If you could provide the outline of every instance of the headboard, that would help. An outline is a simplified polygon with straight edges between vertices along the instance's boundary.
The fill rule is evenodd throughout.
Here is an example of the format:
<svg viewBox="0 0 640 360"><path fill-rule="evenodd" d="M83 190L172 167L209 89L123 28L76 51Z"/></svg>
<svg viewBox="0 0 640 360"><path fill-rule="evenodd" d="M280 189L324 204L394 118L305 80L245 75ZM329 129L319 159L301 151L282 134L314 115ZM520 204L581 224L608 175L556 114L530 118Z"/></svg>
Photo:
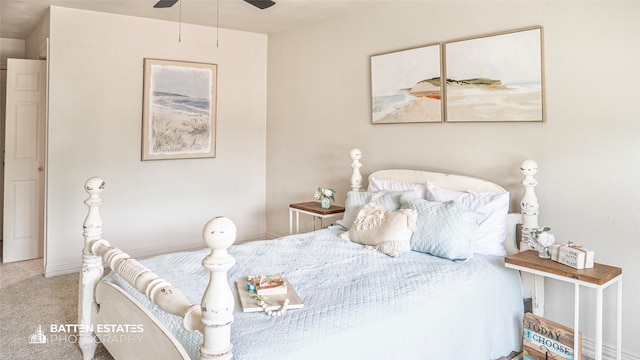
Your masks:
<svg viewBox="0 0 640 360"><path fill-rule="evenodd" d="M395 169L389 170L380 170L369 175L369 179L373 178L399 181L408 183L423 184L431 182L438 186L452 190L459 191L490 192L498 193L507 192L504 188L494 183L480 179L471 177L415 170Z"/></svg>
<svg viewBox="0 0 640 360"><path fill-rule="evenodd" d="M390 180L407 183L424 184L431 182L439 187L457 191L491 192L500 193L507 191L501 186L486 180L465 176L416 170L396 169L376 171L369 175L370 180L373 176L377 179ZM521 164L521 170L526 177L523 181L526 196L522 200L521 205L524 211L515 213L509 213L507 219L507 234L504 243L507 254L511 255L520 251L516 231L516 226L523 223L523 214L527 224L537 226L537 206L532 207L526 204L538 204L532 189L538 183L532 184L532 167L535 162L527 160ZM364 191L362 184L362 177L360 172L362 152L358 149L353 149L350 153L353 171L351 178L351 191ZM523 227L523 235L528 234L531 226Z"/></svg>

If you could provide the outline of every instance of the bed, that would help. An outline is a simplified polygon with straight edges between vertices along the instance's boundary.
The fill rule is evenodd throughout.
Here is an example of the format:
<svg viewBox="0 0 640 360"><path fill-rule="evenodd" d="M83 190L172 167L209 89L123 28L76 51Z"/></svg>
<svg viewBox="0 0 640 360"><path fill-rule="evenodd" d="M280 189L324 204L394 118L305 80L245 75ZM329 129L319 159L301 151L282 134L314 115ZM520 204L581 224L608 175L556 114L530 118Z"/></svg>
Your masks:
<svg viewBox="0 0 640 360"><path fill-rule="evenodd" d="M355 149L350 152L353 171L344 218L335 226L308 233L233 245L237 229L230 219L218 216L204 225L203 236L207 249L161 255L139 262L102 239L102 220L99 213L105 182L99 178L91 178L84 184L89 197L85 202L89 209L84 225L84 244L79 296L79 343L84 359L92 359L99 342L117 359L392 359L498 359L520 349L523 311L523 291L519 272L504 267L504 255L517 252L515 229L525 216L531 224L538 212L525 204L538 204L532 191L527 191L522 213L507 214L509 194L499 185L476 178L414 170L381 170L370 174L366 191L362 185L360 151ZM304 304L303 308L283 309L281 316L269 316L264 312L242 312L237 283L243 288L248 275L270 274L281 273L295 289ZM381 227L393 223L392 230ZM112 269L106 277L104 267ZM283 304L268 304L280 309Z"/></svg>

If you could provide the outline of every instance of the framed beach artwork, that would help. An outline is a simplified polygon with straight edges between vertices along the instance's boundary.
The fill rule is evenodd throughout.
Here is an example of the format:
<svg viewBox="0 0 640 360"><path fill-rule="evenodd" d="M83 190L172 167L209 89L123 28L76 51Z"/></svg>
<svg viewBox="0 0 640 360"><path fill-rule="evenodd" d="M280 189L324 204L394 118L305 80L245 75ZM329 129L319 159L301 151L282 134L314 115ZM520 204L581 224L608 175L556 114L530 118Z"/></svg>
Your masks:
<svg viewBox="0 0 640 360"><path fill-rule="evenodd" d="M372 124L406 123L425 123L442 122L442 107L441 94L442 88L440 80L441 72L441 44L435 44L401 51L371 56Z"/></svg>
<svg viewBox="0 0 640 360"><path fill-rule="evenodd" d="M497 122L502 121L533 122L542 122L545 118L544 104L543 63L543 32L541 27L524 29L448 42L444 44L444 71L446 76L445 95L445 122Z"/></svg>
<svg viewBox="0 0 640 360"><path fill-rule="evenodd" d="M211 64L152 59L144 58L144 67L143 115L142 128L142 160L180 159L189 158L208 158L215 157L216 123L216 102L217 64Z"/></svg>

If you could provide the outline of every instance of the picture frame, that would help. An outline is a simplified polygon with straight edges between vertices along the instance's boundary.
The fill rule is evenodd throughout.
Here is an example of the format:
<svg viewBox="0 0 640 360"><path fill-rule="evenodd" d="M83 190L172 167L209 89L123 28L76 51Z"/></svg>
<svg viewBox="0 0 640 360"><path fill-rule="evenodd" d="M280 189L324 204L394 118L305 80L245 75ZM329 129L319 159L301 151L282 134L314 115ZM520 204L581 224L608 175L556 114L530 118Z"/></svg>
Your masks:
<svg viewBox="0 0 640 360"><path fill-rule="evenodd" d="M214 158L216 153L217 64L144 58L142 138L142 160L190 159L197 158Z"/></svg>
<svg viewBox="0 0 640 360"><path fill-rule="evenodd" d="M444 43L444 71L447 80L444 86L445 122L545 122L544 89L543 31L541 26L533 27L451 41Z"/></svg>
<svg viewBox="0 0 640 360"><path fill-rule="evenodd" d="M443 119L442 88L441 79L442 68L441 59L441 44L424 45L425 46L371 56L370 63L371 68L372 124L415 123L441 123Z"/></svg>

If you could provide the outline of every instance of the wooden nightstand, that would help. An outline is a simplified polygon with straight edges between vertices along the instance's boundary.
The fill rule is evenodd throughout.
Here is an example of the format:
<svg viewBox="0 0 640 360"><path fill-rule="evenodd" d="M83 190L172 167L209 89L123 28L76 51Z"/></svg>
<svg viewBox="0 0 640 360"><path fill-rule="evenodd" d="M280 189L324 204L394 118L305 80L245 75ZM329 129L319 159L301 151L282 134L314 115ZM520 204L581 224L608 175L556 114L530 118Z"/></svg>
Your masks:
<svg viewBox="0 0 640 360"><path fill-rule="evenodd" d="M574 284L574 348L578 348L580 286L596 289L596 327L595 360L602 360L602 344L603 325L602 321L603 297L603 290L613 284L617 284L617 329L616 359L621 360L621 343L622 333L621 329L622 319L622 269L616 267L595 263L593 268L578 270L551 260L540 258L536 250L529 250L505 257L505 266L517 270L535 275L536 288L533 301L534 305L534 314L544 316L543 304L544 300L544 277L550 278Z"/></svg>
<svg viewBox="0 0 640 360"><path fill-rule="evenodd" d="M299 217L300 213L312 216L313 229L315 230L316 219L320 219L320 228L323 229L323 220L326 218L335 217L344 213L345 207L333 205L328 209L321 208L321 202L311 201L312 202L295 203L289 205L289 226L290 234L293 234L293 217L294 211L296 216L296 233L299 233L300 226L299 225Z"/></svg>

